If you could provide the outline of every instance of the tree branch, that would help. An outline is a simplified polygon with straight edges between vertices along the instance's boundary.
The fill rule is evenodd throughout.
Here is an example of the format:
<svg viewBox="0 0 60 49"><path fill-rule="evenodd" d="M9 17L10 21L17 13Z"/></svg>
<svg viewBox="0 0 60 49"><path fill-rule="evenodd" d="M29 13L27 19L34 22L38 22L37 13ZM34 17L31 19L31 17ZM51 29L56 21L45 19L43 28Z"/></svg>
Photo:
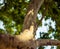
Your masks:
<svg viewBox="0 0 60 49"><path fill-rule="evenodd" d="M47 39L37 39L36 42L37 46L44 46L49 45L60 46L60 41L59 40Z"/></svg>
<svg viewBox="0 0 60 49"><path fill-rule="evenodd" d="M44 18L46 13L46 8L42 14L42 16L40 20L38 20L38 22L37 26L39 26L40 22L41 24L43 19Z"/></svg>
<svg viewBox="0 0 60 49"><path fill-rule="evenodd" d="M34 30L36 30L36 19L38 11L42 4L43 4L44 0L31 0L31 1L28 7L27 13L24 20L23 26L23 30L28 29L29 29L32 24L34 26Z"/></svg>
<svg viewBox="0 0 60 49"><path fill-rule="evenodd" d="M39 25L42 21L44 17L45 17L47 12L48 12L48 3L45 2L45 0L44 1L45 7L43 12L42 13L42 18L38 21L38 25L36 26L40 26Z"/></svg>
<svg viewBox="0 0 60 49"><path fill-rule="evenodd" d="M37 28L36 19L38 12L38 11L42 4L43 4L44 0L31 0L31 1L28 7L26 16L25 16L23 24L22 34L23 34L27 35L26 38L28 37L31 39L33 39L35 37L34 33L35 35ZM28 35L26 34L33 35L33 38L31 38L32 36L29 37ZM28 31L30 31L25 34L24 32L27 30Z"/></svg>
<svg viewBox="0 0 60 49"><path fill-rule="evenodd" d="M6 48L10 49L14 49L15 47L15 49L22 48L27 49L28 47L31 48L36 48L38 46L39 47L40 46L53 45L60 46L60 41L58 40L47 39L43 39L31 40L27 42L20 42L22 41L18 38L17 38L14 36L8 35L6 34L2 35L4 34L0 34L0 49L8 49Z"/></svg>

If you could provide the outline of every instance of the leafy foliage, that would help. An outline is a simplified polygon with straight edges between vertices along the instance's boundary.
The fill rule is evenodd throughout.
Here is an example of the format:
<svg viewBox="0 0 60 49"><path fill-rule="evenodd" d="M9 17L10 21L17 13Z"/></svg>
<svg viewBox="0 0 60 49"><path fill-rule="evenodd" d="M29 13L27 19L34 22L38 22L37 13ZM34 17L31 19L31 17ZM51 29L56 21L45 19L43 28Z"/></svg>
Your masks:
<svg viewBox="0 0 60 49"><path fill-rule="evenodd" d="M14 33L14 29L18 30L15 32L18 32L18 35L20 33L22 28L24 17L26 14L26 9L29 3L28 1L24 0L17 0L19 1L15 0L14 1L12 0L4 0L4 1L0 6L2 6L1 8L0 11L0 20L2 20L4 22L5 28L8 33ZM5 5L3 6L1 5ZM8 25L7 26L7 24L8 24Z"/></svg>
<svg viewBox="0 0 60 49"><path fill-rule="evenodd" d="M5 31L1 29L0 29L0 33L5 33L5 31L10 34L19 34L21 32L22 29L22 26L23 26L24 17L26 15L27 7L28 7L28 5L29 5L30 1L29 0L4 0L2 3L0 3L0 20L2 20L4 22L4 26L5 26ZM45 38L46 39L46 38L51 38L48 35L50 35L51 33L55 32L54 35L53 35L55 39L57 39L60 40L60 0L49 0L49 1L47 0L44 1L44 4L41 7L40 9L39 12L38 12L39 14L42 13L42 16L44 14L45 17L44 17L46 21L48 19L51 18L52 21L55 21L56 25L55 26L56 28L54 29L52 28L52 26L49 25L49 29L47 34L43 34L43 36L41 38ZM40 26L42 26L42 23L40 23ZM37 20L37 24L39 20ZM43 49L43 48L39 48L39 49ZM48 24L45 24L45 25L48 25ZM57 49L59 49L58 47ZM45 13L45 14L44 13ZM50 23L51 24L51 23Z"/></svg>

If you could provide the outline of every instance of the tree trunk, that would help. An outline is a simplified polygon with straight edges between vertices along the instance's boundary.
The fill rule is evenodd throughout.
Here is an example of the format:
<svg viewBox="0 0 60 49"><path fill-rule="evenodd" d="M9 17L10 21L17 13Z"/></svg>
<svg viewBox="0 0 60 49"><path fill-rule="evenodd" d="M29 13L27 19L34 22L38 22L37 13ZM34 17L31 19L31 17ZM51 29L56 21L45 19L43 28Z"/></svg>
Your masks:
<svg viewBox="0 0 60 49"><path fill-rule="evenodd" d="M13 35L15 36L6 34L4 35L0 34L0 49L36 49L37 46L50 45L60 45L60 41L55 40L51 40L47 39L39 40L40 39L36 40L34 38L34 34L36 31L37 27L36 23L36 19L38 11L42 4L43 4L44 0L31 0L31 1L28 7L27 13L24 20L22 32L20 35Z"/></svg>
<svg viewBox="0 0 60 49"><path fill-rule="evenodd" d="M35 32L36 32L37 27L36 20L37 15L38 11L42 4L43 4L44 0L31 0L30 4L27 10L27 14L26 14L23 25L23 30L28 29L30 29L31 25L32 26L34 27L32 28L34 33Z"/></svg>

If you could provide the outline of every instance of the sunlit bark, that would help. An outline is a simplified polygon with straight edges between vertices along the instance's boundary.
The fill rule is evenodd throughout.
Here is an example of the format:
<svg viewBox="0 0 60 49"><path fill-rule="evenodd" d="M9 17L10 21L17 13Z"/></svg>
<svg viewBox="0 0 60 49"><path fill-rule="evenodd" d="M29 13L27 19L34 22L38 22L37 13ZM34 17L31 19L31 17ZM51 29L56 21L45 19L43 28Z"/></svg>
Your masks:
<svg viewBox="0 0 60 49"><path fill-rule="evenodd" d="M4 35L0 34L0 49L36 49L37 46L52 45L60 45L60 41L56 40L44 39L36 39L38 40L33 39L34 37L34 32L36 32L37 27L36 23L36 19L38 11L42 4L43 4L44 0L31 0L31 1L28 7L27 13L24 20L22 32L20 35L13 35L15 36L6 34Z"/></svg>

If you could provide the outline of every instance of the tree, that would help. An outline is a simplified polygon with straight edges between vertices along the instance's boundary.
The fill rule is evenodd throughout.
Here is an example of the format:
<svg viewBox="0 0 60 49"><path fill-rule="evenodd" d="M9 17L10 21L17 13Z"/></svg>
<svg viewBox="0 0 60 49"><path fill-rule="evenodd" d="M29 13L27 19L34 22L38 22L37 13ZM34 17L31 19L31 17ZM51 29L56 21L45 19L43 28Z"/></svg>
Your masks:
<svg viewBox="0 0 60 49"><path fill-rule="evenodd" d="M59 36L59 29L60 31L59 27L60 28L59 24L60 26L59 21L60 23L60 17L57 16L60 16L59 13L60 15L59 4L59 0L58 1L54 0L49 0L51 1L45 0L30 0L29 2L25 0L17 0L19 1L15 0L14 1L12 0L5 0L3 4L2 2L0 5L1 5L0 14L0 21L1 19L4 23L5 27L6 31L5 29L5 34L2 34L3 32L0 34L0 49L35 49L39 46L50 45L60 45L60 42L58 36ZM42 22L43 18L47 19L50 18L50 16L52 20L56 22L56 30L52 29L51 25L50 27L49 25L50 28L49 33L53 32L53 30L56 34L55 38L57 38L58 40L43 39L37 39L36 41L35 36L35 34L37 29ZM41 12L42 14L42 18L39 20L37 20L37 14ZM20 34L18 35L11 35L15 33L16 34ZM16 29L16 31L12 30L15 29ZM6 33L7 31L7 35Z"/></svg>

